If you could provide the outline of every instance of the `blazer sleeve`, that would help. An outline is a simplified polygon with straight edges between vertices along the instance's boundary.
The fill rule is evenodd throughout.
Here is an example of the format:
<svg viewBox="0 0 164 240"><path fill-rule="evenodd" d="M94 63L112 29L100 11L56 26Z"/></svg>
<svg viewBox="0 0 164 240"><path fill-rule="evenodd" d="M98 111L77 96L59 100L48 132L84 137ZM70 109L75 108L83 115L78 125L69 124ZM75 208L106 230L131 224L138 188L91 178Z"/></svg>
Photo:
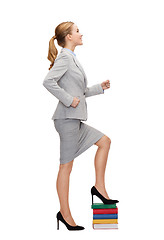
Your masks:
<svg viewBox="0 0 164 240"><path fill-rule="evenodd" d="M50 69L43 82L43 86L60 101L66 106L69 107L73 101L73 97L57 84L57 83L60 79L66 72L68 69L68 61L69 61L66 55L61 55L57 57L52 68Z"/></svg>
<svg viewBox="0 0 164 240"><path fill-rule="evenodd" d="M90 87L87 87L85 93L85 97L89 97L94 95L103 94L104 92L103 88L102 88L101 84L97 84Z"/></svg>

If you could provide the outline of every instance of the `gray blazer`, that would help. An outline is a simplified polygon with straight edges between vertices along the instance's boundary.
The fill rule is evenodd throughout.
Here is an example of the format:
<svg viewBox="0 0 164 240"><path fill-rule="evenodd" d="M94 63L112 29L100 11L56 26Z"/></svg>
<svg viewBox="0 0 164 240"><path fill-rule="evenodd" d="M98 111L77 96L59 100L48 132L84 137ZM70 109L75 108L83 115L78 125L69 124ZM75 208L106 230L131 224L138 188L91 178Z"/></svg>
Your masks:
<svg viewBox="0 0 164 240"><path fill-rule="evenodd" d="M43 82L43 86L59 100L58 104L54 113L51 119L60 119L71 118L80 119L86 121L88 116L87 111L87 104L85 98L88 97L99 94L103 94L104 92L101 84L96 84L91 87L87 87L87 78L85 73L81 65L75 56L70 52L66 49L62 48L60 53L57 57L52 68L50 69ZM76 108L72 107L71 105L73 101L73 97L79 97L80 101Z"/></svg>

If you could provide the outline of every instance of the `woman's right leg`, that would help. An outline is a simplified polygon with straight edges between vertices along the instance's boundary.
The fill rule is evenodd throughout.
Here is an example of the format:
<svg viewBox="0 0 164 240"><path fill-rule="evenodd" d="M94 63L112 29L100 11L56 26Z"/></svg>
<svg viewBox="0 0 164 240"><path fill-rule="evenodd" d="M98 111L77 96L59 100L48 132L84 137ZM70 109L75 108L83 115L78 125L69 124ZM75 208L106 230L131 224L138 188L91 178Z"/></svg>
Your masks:
<svg viewBox="0 0 164 240"><path fill-rule="evenodd" d="M69 204L69 181L70 175L72 168L74 159L68 163L64 164L60 164L59 169L59 170L56 183L57 191L60 203L60 211L63 217L67 223L73 226L76 226L76 224L73 219L70 211Z"/></svg>

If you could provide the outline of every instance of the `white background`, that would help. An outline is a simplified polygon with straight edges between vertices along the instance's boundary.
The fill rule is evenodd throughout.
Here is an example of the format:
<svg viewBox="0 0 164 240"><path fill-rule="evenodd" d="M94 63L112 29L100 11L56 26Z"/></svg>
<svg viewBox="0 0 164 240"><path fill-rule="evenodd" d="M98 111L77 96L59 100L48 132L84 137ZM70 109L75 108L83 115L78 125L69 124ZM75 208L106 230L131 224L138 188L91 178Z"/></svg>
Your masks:
<svg viewBox="0 0 164 240"><path fill-rule="evenodd" d="M4 1L0 6L1 42L0 46L1 68L0 106L1 112L0 136L1 140L0 162L0 224L1 228L0 239L58 239L75 239L82 237L121 239L121 238L132 239L155 237L159 234L162 240L163 212L163 164L164 156L163 152L164 118L163 114L164 92L164 25L164 8L161 1L126 1L111 1L107 0L95 1L65 1L17 1ZM110 79L111 88L105 91L104 95L98 95L87 99L88 111L88 119L86 123L103 132L110 137L112 142L106 172L106 187L110 198L119 199L118 210L119 230L93 230L90 189L94 184L95 179L94 166L94 157L97 149L95 145L75 159L70 181L70 206L73 217L76 223L85 227L85 231L77 232L70 232L60 223L60 230L56 231L56 214L59 210L59 203L56 188L56 180L59 164L59 136L55 129L51 118L55 110L58 100L43 87L43 80L47 73L50 63L47 58L49 40L54 34L55 26L64 21L74 21L83 35L83 46L76 47L75 52L85 71L88 79L88 86Z"/></svg>

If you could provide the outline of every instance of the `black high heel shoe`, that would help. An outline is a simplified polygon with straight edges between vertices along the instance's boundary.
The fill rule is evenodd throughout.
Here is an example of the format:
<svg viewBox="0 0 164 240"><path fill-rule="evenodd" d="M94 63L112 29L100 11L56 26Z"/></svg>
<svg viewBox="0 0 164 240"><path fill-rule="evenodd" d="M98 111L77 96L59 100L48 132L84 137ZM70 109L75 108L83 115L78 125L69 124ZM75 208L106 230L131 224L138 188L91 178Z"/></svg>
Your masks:
<svg viewBox="0 0 164 240"><path fill-rule="evenodd" d="M67 223L64 219L60 211L59 211L56 216L57 220L57 230L59 230L59 220L64 223L68 230L81 230L86 229L84 227L76 225L77 226L72 226Z"/></svg>
<svg viewBox="0 0 164 240"><path fill-rule="evenodd" d="M117 200L107 199L100 194L97 189L93 186L91 189L92 199L92 206L93 204L93 196L95 195L101 199L104 204L112 204L120 202Z"/></svg>

